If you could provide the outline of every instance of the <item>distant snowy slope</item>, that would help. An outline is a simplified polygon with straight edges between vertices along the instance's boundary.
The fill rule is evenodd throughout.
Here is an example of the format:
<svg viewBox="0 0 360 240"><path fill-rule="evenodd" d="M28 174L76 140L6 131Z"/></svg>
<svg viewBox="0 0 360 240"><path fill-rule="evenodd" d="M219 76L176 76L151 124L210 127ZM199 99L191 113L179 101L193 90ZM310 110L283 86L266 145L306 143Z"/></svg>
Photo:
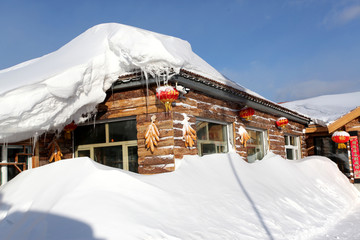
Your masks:
<svg viewBox="0 0 360 240"><path fill-rule="evenodd" d="M360 92L354 92L352 93L338 94L330 95L326 95L300 100L289 102L282 103L281 105L295 111L305 115L313 119L318 119L324 121L327 125L344 115L348 113L359 106L360 106Z"/></svg>
<svg viewBox="0 0 360 240"><path fill-rule="evenodd" d="M167 239L181 240L194 239L213 240L232 239L247 240L270 239L284 240L299 239L304 240L325 232L344 216L358 203L359 194L333 162L323 157L312 157L304 160L290 161L274 155L267 155L264 160L249 164L236 154L218 154L203 157L188 156L183 159L179 168L174 172L155 175L140 175L101 165L87 158L81 158L62 161L24 172L0 188L0 235L2 239L15 240L86 239L150 239L154 240Z"/></svg>
<svg viewBox="0 0 360 240"><path fill-rule="evenodd" d="M82 120L82 114L94 111L96 105L105 99L105 93L119 76L128 74L136 70L141 70L148 74L157 75L164 71L174 71L178 73L180 69L184 69L255 95L256 94L227 79L221 74L193 52L189 43L181 39L156 33L125 25L113 23L98 25L88 30L58 50L42 57L28 61L7 69L0 70L0 141L7 142L22 140L38 135L50 129L60 128L73 120L77 122Z"/></svg>

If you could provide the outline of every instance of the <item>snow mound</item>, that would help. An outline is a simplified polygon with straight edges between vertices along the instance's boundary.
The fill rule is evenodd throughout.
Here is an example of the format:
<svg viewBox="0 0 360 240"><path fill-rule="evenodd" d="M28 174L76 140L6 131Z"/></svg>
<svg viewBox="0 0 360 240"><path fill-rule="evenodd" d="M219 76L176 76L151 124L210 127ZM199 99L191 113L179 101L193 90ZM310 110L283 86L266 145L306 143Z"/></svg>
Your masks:
<svg viewBox="0 0 360 240"><path fill-rule="evenodd" d="M189 43L181 39L156 33L125 25L113 23L94 26L58 50L49 54L0 71L0 141L7 142L13 142L35 137L50 129L60 129L66 124L72 121L79 122L84 121L84 114L93 112L97 104L105 99L105 93L119 77L140 70L153 76L158 76L165 72L174 71L178 74L181 68L245 91L252 92L227 79L221 74L193 52Z"/></svg>
<svg viewBox="0 0 360 240"><path fill-rule="evenodd" d="M64 160L39 168L25 171L0 188L0 233L6 239L37 239L170 239L307 239L324 232L346 214L358 201L358 192L330 160L323 157L312 157L297 161L289 161L274 155L268 155L264 160L249 164L236 154L219 154L202 157L194 156L185 157L175 172L156 175L140 175L101 165L87 158Z"/></svg>
<svg viewBox="0 0 360 240"><path fill-rule="evenodd" d="M360 106L360 92L354 92L352 93L339 94L329 95L325 95L306 99L289 102L283 103L281 105L294 111L298 112L315 120L320 120L324 122L328 125L334 121L345 115L356 108Z"/></svg>

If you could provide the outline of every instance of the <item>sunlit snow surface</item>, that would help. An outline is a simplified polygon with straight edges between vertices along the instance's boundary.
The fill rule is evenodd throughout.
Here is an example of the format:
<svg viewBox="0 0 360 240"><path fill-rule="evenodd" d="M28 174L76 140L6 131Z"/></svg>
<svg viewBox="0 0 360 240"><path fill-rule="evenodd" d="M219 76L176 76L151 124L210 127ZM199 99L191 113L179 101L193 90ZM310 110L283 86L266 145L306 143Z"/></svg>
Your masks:
<svg viewBox="0 0 360 240"><path fill-rule="evenodd" d="M286 160L274 155L268 155L264 160L249 164L235 154L219 154L204 157L188 156L183 159L175 172L155 175L140 175L104 166L86 158L66 160L24 172L0 188L0 227L1 239L32 239L36 240L49 239L178 239L184 240L189 239L236 239L243 240L274 239L309 239L316 237L337 236L328 234L335 224L349 213L358 204L359 194L333 162L323 157L310 157L303 160L293 161Z"/></svg>
<svg viewBox="0 0 360 240"><path fill-rule="evenodd" d="M181 39L152 32L120 24L112 23L98 25L88 30L58 50L42 57L0 71L0 142L11 142L26 139L40 134L50 129L57 129L74 120L77 122L83 120L82 114L94 111L97 104L105 100L105 93L119 77L140 70L144 73L155 76L165 71L173 71L177 74L181 68L258 96L258 95L227 79L221 74L193 52L189 43Z"/></svg>
<svg viewBox="0 0 360 240"><path fill-rule="evenodd" d="M305 115L313 119L317 119L322 121L326 124L329 124L358 107L360 106L360 92L355 92L351 93L339 94L329 95L325 95L317 97L300 100L289 102L282 103L281 105Z"/></svg>

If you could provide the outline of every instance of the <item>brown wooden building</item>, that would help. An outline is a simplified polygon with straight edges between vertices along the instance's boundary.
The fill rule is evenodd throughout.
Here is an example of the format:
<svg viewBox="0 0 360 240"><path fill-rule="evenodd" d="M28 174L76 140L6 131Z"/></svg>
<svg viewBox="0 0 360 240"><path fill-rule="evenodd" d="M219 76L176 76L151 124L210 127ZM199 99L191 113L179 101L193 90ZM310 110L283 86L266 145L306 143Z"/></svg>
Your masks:
<svg viewBox="0 0 360 240"><path fill-rule="evenodd" d="M311 119L272 102L244 91L181 69L179 74L172 77L168 82L174 86L178 84L191 90L187 94L180 96L172 105L171 112L165 112L165 107L156 97L156 79L148 79L148 89L145 80L140 73L120 77L114 85L108 92L105 101L97 106L97 114L89 121L79 125L70 135L63 131L59 133L48 133L40 137L35 142L31 140L2 146L2 157L7 159L7 163L2 168L2 183L12 178L20 170L48 164L50 155L55 149L49 144L55 139L64 158L88 156L98 162L110 166L144 174L162 173L175 170L176 161L182 159L184 155L200 155L232 152L240 154L249 162L262 159L269 150L288 159L296 159L307 156L304 130ZM156 116L155 124L160 132L158 145L153 152L145 147L145 133L151 121L151 116ZM196 132L197 138L193 147L186 147L183 132L184 120L188 116L190 125ZM256 112L249 121L239 117L239 111L245 107L252 107ZM250 137L246 145L242 144L239 131L241 127L246 129ZM275 123L279 117L286 117L290 123L283 128L277 127Z"/></svg>
<svg viewBox="0 0 360 240"><path fill-rule="evenodd" d="M335 162L343 173L352 180L356 182L360 182L359 148L360 128L360 107L357 107L345 115L340 117L328 125L311 124L306 130L306 140L308 148L308 155L319 155L328 157ZM347 144L347 148L343 149L338 149L337 144L331 140L331 136L336 131L347 131L350 135L350 140Z"/></svg>

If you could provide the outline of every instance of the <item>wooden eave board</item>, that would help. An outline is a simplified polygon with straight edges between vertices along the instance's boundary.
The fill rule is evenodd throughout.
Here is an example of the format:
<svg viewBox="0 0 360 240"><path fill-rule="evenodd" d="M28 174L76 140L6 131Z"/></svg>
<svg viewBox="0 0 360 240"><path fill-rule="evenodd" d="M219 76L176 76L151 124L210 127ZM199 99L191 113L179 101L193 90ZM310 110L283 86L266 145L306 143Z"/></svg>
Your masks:
<svg viewBox="0 0 360 240"><path fill-rule="evenodd" d="M338 129L339 128L343 126L354 119L360 116L360 107L357 107L349 113L343 116L334 122L329 125L328 126L328 132L331 133Z"/></svg>
<svg viewBox="0 0 360 240"><path fill-rule="evenodd" d="M310 126L305 129L305 133L309 134L312 133L328 132L328 128L327 127L312 125Z"/></svg>

